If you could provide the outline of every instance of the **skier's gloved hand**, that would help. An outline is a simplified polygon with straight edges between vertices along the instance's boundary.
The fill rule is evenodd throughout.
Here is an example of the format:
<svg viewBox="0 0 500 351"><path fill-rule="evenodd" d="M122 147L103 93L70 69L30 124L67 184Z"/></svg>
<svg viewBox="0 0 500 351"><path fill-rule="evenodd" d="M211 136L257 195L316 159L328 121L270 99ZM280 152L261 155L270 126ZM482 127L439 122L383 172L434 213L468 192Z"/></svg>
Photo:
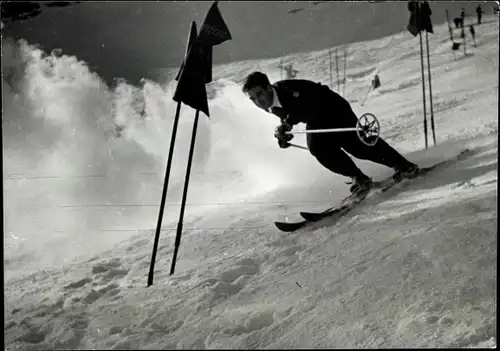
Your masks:
<svg viewBox="0 0 500 351"><path fill-rule="evenodd" d="M283 123L275 129L274 137L278 139L278 144L280 148L286 148L290 146L289 141L293 139L294 135L292 134L287 134L285 133L292 130L292 126L288 124L284 123Z"/></svg>
<svg viewBox="0 0 500 351"><path fill-rule="evenodd" d="M293 139L294 135L292 134L286 134L286 132L288 132L292 130L292 126L288 124L284 123L283 123L275 129L274 137L278 139L278 140L282 140L289 141Z"/></svg>

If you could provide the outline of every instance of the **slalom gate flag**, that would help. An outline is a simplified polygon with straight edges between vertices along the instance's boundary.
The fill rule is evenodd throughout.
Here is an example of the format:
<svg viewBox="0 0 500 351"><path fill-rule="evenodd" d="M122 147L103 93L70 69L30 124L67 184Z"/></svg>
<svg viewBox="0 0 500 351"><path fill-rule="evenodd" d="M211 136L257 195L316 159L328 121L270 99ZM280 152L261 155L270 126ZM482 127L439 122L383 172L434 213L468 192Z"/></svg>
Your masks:
<svg viewBox="0 0 500 351"><path fill-rule="evenodd" d="M187 54L184 61L178 76L178 83L173 98L174 101L183 103L191 107L196 110L199 110L209 116L208 101L207 102L206 90L203 72L201 69L201 60L199 46L196 39L194 40L187 50ZM194 21L191 28L191 34L193 31Z"/></svg>
<svg viewBox="0 0 500 351"><path fill-rule="evenodd" d="M205 83L210 83L212 80L212 71L213 51L212 47L232 39L231 35L227 26L223 19L218 7L218 2L217 1L213 3L200 30L198 38L201 44L201 52L203 69L205 77Z"/></svg>
<svg viewBox="0 0 500 351"><path fill-rule="evenodd" d="M422 1L420 8L420 29L421 31L425 31L433 34L434 33L431 18L432 12L429 5L428 1Z"/></svg>
<svg viewBox="0 0 500 351"><path fill-rule="evenodd" d="M373 89L374 90L381 86L381 84L380 79L378 74L376 74L373 79L372 81L372 85Z"/></svg>
<svg viewBox="0 0 500 351"><path fill-rule="evenodd" d="M426 31L430 33L434 33L431 18L432 12L429 5L427 1L422 1L410 0L408 3L408 9L410 12L410 17L409 22L407 26L408 31L414 36L417 36L420 31Z"/></svg>
<svg viewBox="0 0 500 351"><path fill-rule="evenodd" d="M419 7L418 2L414 0L410 0L408 3L408 10L410 11L410 15L409 22L407 26L408 31L414 36L417 36L419 32L418 25Z"/></svg>
<svg viewBox="0 0 500 351"><path fill-rule="evenodd" d="M213 4L209 11L201 28L199 34L198 39L204 42L205 45L215 46L232 39L231 35L227 26L224 21L220 12L217 6L218 2L216 0Z"/></svg>
<svg viewBox="0 0 500 351"><path fill-rule="evenodd" d="M179 71L175 79L177 81L179 81L180 76L185 64L189 50L196 39L197 37L197 32L196 23L193 21L191 25L190 31L187 42L185 55Z"/></svg>
<svg viewBox="0 0 500 351"><path fill-rule="evenodd" d="M178 76L178 84L173 99L174 101L181 102L191 107L196 110L200 110L209 116L209 112L205 84L212 81L212 46L218 45L226 41L232 39L230 33L221 15L217 6L217 2L214 2L208 13L197 37L190 46L183 66ZM191 27L190 39L193 32L193 26Z"/></svg>

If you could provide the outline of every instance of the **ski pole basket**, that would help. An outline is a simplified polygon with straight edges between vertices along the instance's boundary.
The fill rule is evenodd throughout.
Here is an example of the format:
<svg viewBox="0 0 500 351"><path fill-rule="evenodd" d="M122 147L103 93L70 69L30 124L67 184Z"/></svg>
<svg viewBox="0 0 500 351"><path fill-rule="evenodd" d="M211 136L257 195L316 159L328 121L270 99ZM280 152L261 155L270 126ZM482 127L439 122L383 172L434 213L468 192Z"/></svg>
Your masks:
<svg viewBox="0 0 500 351"><path fill-rule="evenodd" d="M356 127L356 131L359 139L367 146L374 146L377 142L379 138L380 130L380 126L379 122L375 116L371 113L364 113L358 120Z"/></svg>

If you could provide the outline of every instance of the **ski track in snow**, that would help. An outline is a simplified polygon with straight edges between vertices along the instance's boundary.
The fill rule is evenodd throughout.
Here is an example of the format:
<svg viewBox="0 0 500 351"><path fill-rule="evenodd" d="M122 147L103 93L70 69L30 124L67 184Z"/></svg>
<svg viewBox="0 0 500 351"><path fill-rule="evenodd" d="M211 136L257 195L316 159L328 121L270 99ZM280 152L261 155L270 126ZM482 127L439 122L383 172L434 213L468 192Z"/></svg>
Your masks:
<svg viewBox="0 0 500 351"><path fill-rule="evenodd" d="M168 276L175 235L175 227L162 233L156 266L155 285L146 288L154 230L143 231L91 257L66 263L62 269L44 267L30 274L8 275L5 291L5 350L76 349L197 349L446 347L496 347L497 175L498 141L498 60L492 61L490 57L498 57L498 21L478 26L478 48L469 47L469 57L452 60L446 27L440 25L430 40L432 50L434 107L438 145L422 151L421 94L419 56L408 33L350 46L354 61L347 73L349 100L360 100L376 68L380 70L382 86L371 95L365 106L353 105L356 112L373 111L380 119L383 137L413 160L424 166L455 156L465 149L471 150L457 160L405 185L371 197L336 222L326 219L293 233L281 233L272 226L273 220L296 220L301 210L320 210L333 205L347 193L347 185L316 166L314 182L294 185L249 198L239 204L187 215L175 275ZM291 55L286 58L311 79L328 80L323 52ZM254 67L254 63L246 62L216 67L214 75L236 81ZM367 162L356 160L368 173L379 180L391 174L391 170ZM258 62L262 70L275 66L277 59ZM16 269L14 260L5 270ZM457 86L458 81L466 81L466 87Z"/></svg>

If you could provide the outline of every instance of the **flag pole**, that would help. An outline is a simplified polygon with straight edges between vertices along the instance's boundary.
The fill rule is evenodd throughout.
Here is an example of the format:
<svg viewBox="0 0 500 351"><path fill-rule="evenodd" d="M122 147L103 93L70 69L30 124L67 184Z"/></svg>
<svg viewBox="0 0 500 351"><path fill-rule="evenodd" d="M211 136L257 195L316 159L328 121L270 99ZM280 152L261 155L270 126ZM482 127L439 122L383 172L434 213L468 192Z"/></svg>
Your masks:
<svg viewBox="0 0 500 351"><path fill-rule="evenodd" d="M178 221L173 258L171 266L170 275L174 274L177 257L180 244L183 226L183 221L188 190L189 181L193 156L199 117L199 110L196 110L191 139L191 143L190 148L189 155L186 172L184 186L180 212Z"/></svg>
<svg viewBox="0 0 500 351"><path fill-rule="evenodd" d="M280 79L283 80L283 59L281 56L280 61Z"/></svg>
<svg viewBox="0 0 500 351"><path fill-rule="evenodd" d="M461 25L462 26L461 33L461 37L463 38L464 52L464 56L466 56L467 55L466 50L466 39L465 34L463 21Z"/></svg>
<svg viewBox="0 0 500 351"><path fill-rule="evenodd" d="M425 145L426 149L428 148L427 126L426 109L425 85L424 69L423 48L423 44L421 31L419 29L420 46L421 66L422 83L423 99L423 103L424 123Z"/></svg>
<svg viewBox="0 0 500 351"><path fill-rule="evenodd" d="M339 70L338 53L338 49L336 46L335 50L336 64L336 68L337 86L337 91L340 92L340 83Z"/></svg>
<svg viewBox="0 0 500 351"><path fill-rule="evenodd" d="M431 78L431 71L430 58L429 49L428 32L426 30L426 40L427 60L428 73L429 87L429 95L430 93L429 101L430 106L431 122L431 126L433 137L434 146L436 145L435 124L434 124L433 103L432 89Z"/></svg>
<svg viewBox="0 0 500 351"><path fill-rule="evenodd" d="M160 207L159 212L152 255L148 277L148 287L153 284L154 273L154 269L161 231L161 229L168 188L169 179L172 163L176 137L181 107L181 101L178 101L174 121L170 144L169 152L165 174ZM196 30L196 23L192 22L186 48L186 53L176 80L179 80L187 59L187 56L191 46L197 35Z"/></svg>
<svg viewBox="0 0 500 351"><path fill-rule="evenodd" d="M167 190L168 190L169 176L170 175L174 149L177 130L178 128L178 124L181 107L181 102L178 102L173 127L170 144L169 152L166 169L163 188L160 207L157 223L153 249L149 272L148 277L148 287L153 284L154 274L154 269L156 257L157 253L162 222L166 200Z"/></svg>
<svg viewBox="0 0 500 351"><path fill-rule="evenodd" d="M363 100L361 104L361 106L364 106L364 104L369 94L373 87L373 84L370 84L370 86L366 94L364 99Z"/></svg>
<svg viewBox="0 0 500 351"><path fill-rule="evenodd" d="M344 52L344 72L343 89L343 97L345 98L346 80L346 74L347 56L347 47Z"/></svg>
<svg viewBox="0 0 500 351"><path fill-rule="evenodd" d="M449 33L451 42L452 42L452 51L454 58L454 60L456 60L456 56L454 48L455 43L454 41L453 30L451 24L450 25L449 13L448 9L445 9Z"/></svg>
<svg viewBox="0 0 500 351"><path fill-rule="evenodd" d="M333 89L333 81L332 64L332 51L330 48L329 52L329 56L330 72L330 88Z"/></svg>
<svg viewBox="0 0 500 351"><path fill-rule="evenodd" d="M183 220L186 202L191 167L200 110L209 116L209 109L205 84L212 80L212 47L231 39L231 35L217 7L218 2L216 0L212 5L206 17L198 36L194 20L192 23L185 58L183 62L183 66L179 72L177 87L173 97L174 101L178 102L174 131L176 130L179 117L181 102L191 107L196 111L193 129L190 152L188 161L181 207L177 229L174 254L171 270L171 275L173 274L181 238ZM160 229L158 224L153 257L155 257ZM166 184L164 184L161 212L163 214L166 190ZM153 259L148 282L151 286L152 283L154 259ZM161 215L158 221L161 224ZM169 165L172 159L169 158ZM170 151L172 154L173 146Z"/></svg>

